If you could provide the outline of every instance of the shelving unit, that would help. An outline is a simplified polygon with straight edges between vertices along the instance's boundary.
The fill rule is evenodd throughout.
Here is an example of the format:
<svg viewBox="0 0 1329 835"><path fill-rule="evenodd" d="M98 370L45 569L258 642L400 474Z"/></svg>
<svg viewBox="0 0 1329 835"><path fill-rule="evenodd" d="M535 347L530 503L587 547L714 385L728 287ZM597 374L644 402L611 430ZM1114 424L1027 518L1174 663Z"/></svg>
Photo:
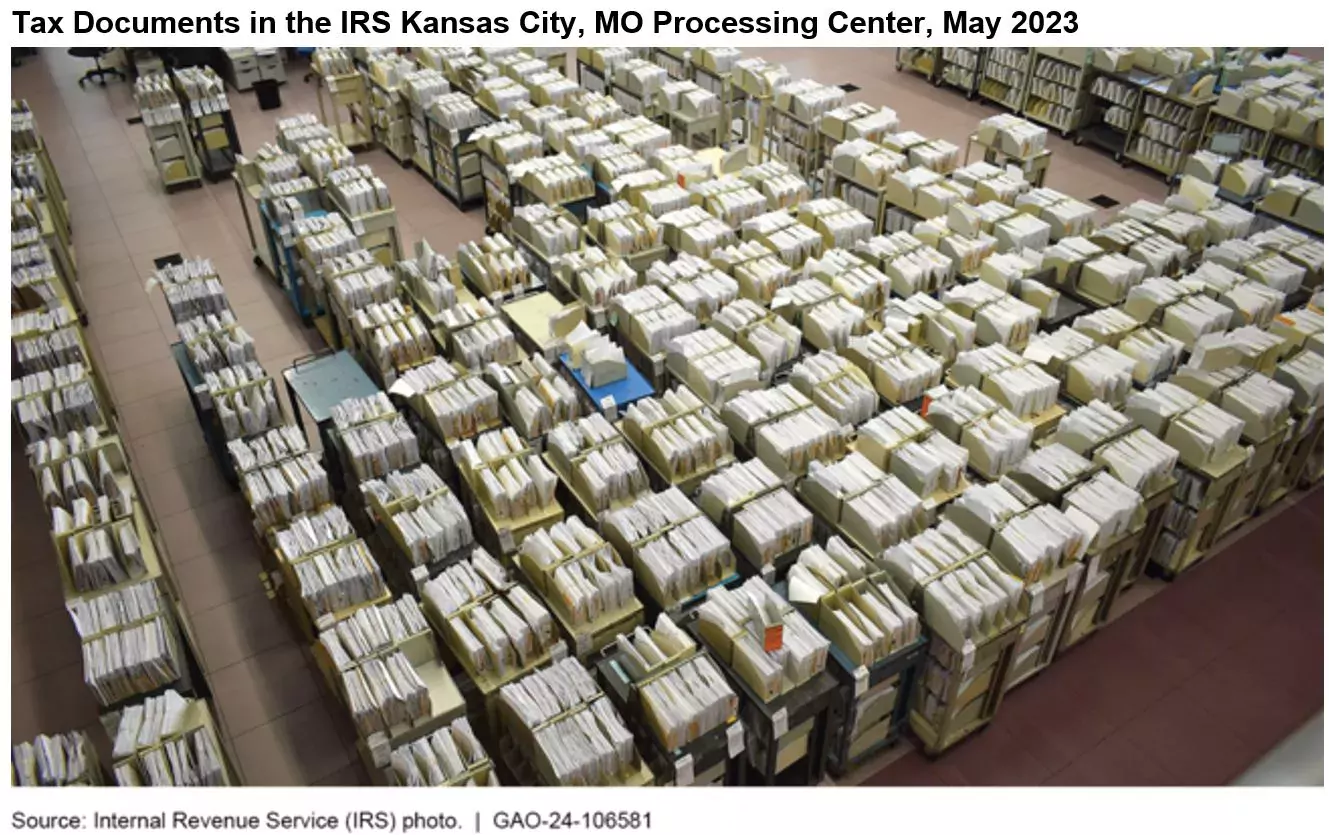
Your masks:
<svg viewBox="0 0 1329 835"><path fill-rule="evenodd" d="M1192 98L1160 91L1157 85L1147 85L1141 90L1141 101L1131 133L1131 138L1125 157L1171 178L1180 170L1185 159L1198 148L1206 118L1216 97Z"/></svg>
<svg viewBox="0 0 1329 835"><path fill-rule="evenodd" d="M323 76L315 66L311 70L316 86L320 120L331 128L334 134L350 150L366 150L372 146L373 139L367 88L365 78L359 71L341 75Z"/></svg>
<svg viewBox="0 0 1329 835"><path fill-rule="evenodd" d="M1087 64L1076 64L1046 49L1035 49L1032 57L1033 67L1027 96L1021 112L1025 117L1058 131L1065 137L1076 131L1084 119L1088 96L1088 83L1089 74Z"/></svg>
<svg viewBox="0 0 1329 835"><path fill-rule="evenodd" d="M1111 153L1117 161L1122 161L1129 149L1142 104L1144 86L1154 81L1156 76L1137 70L1120 73L1090 68L1087 73L1089 78L1089 96L1083 122L1076 132L1076 143L1087 142Z"/></svg>
<svg viewBox="0 0 1329 835"><path fill-rule="evenodd" d="M938 71L933 81L939 86L944 84L963 92L968 99L973 99L977 93L987 50L969 47L945 47L939 50Z"/></svg>
<svg viewBox="0 0 1329 835"><path fill-rule="evenodd" d="M895 50L895 66L897 71L907 71L920 76L929 81L935 82L941 63L941 48L898 47Z"/></svg>
<svg viewBox="0 0 1329 835"><path fill-rule="evenodd" d="M1019 113L1024 109L1029 82L1030 70L1033 54L1029 48L991 48L986 51L986 56L981 65L978 96L996 103L1015 113Z"/></svg>

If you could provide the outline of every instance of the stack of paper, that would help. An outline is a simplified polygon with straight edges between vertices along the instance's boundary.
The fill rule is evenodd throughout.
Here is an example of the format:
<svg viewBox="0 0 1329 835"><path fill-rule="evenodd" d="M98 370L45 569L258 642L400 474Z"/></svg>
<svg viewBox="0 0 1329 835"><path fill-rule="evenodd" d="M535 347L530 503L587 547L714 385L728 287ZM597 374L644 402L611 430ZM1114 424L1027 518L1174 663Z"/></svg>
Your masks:
<svg viewBox="0 0 1329 835"><path fill-rule="evenodd" d="M630 732L584 668L574 659L569 658L506 686L499 691L500 710L507 721L513 725L518 745L552 785L611 785L624 779L638 767L639 761Z"/></svg>
<svg viewBox="0 0 1329 835"><path fill-rule="evenodd" d="M783 486L783 482L758 458L747 462L735 464L706 479L700 487L699 502L713 520L729 519L735 547L757 565L769 565L779 556L808 543L812 539L813 517Z"/></svg>
<svg viewBox="0 0 1329 835"><path fill-rule="evenodd" d="M663 492L641 496L630 506L610 511L602 521L604 533L631 562L634 574L660 605L670 607L733 574L734 560L729 541L676 487Z"/></svg>
<svg viewBox="0 0 1329 835"><path fill-rule="evenodd" d="M345 400L333 407L332 417L343 452L349 459L352 471L359 480L381 477L392 471L419 463L420 459L419 443L402 416L398 413L385 393L380 392L369 397Z"/></svg>
<svg viewBox="0 0 1329 835"><path fill-rule="evenodd" d="M465 717L456 720L450 725L392 751L390 757L390 768L397 785L408 787L421 787L461 785L462 778L466 778L465 786L484 785L497 786L497 778L490 773L484 778L483 773L490 760Z"/></svg>
<svg viewBox="0 0 1329 835"><path fill-rule="evenodd" d="M783 384L774 388L744 392L724 405L720 416L736 438L746 445L777 472L801 474L816 460L834 461L844 454L848 431L790 384Z"/></svg>
<svg viewBox="0 0 1329 835"><path fill-rule="evenodd" d="M636 401L627 409L622 426L623 432L671 479L686 478L696 473L709 471L720 461L732 455L733 449L728 428L685 386L665 391L659 399L651 397Z"/></svg>
<svg viewBox="0 0 1329 835"><path fill-rule="evenodd" d="M877 411L877 396L864 372L842 357L831 351L823 351L797 362L791 373L790 380L795 388L841 425L857 425L869 419Z"/></svg>
<svg viewBox="0 0 1329 835"><path fill-rule="evenodd" d="M649 490L649 483L640 461L623 438L600 413L596 412L589 416L555 426L547 435L548 451L550 458L576 494L588 503L588 509L593 513L599 513Z"/></svg>
<svg viewBox="0 0 1329 835"><path fill-rule="evenodd" d="M762 378L762 365L758 358L740 348L717 330L703 329L676 338L668 344L666 359L667 367L713 405L721 405L729 398L743 391L758 387Z"/></svg>
<svg viewBox="0 0 1329 835"><path fill-rule="evenodd" d="M82 650L85 681L103 706L110 706L141 693L149 692L178 680L183 669L173 623L158 602L158 609L144 620L125 621L128 611L118 613L117 623L108 631L99 633L82 642Z"/></svg>
<svg viewBox="0 0 1329 835"><path fill-rule="evenodd" d="M406 642L411 637L429 633L430 628L418 603L412 595L408 594L393 602L361 608L352 616L319 633L319 640L337 670L345 671Z"/></svg>
<svg viewBox="0 0 1329 835"><path fill-rule="evenodd" d="M824 671L830 642L817 632L799 612L777 594L758 576L732 590L720 587L711 590L697 612L702 634L715 651L743 676L759 697L766 701L788 692ZM778 644L772 648L772 634L778 635Z"/></svg>
<svg viewBox="0 0 1329 835"><path fill-rule="evenodd" d="M454 448L454 457L467 476L470 485L490 514L497 519L519 519L558 507L554 498L556 477L510 427L485 433L472 440L464 440Z"/></svg>
<svg viewBox="0 0 1329 835"><path fill-rule="evenodd" d="M952 441L960 444L969 451L971 467L986 477L995 479L1024 457L1032 443L1033 429L988 396L968 386L946 393L932 400L926 418Z"/></svg>
<svg viewBox="0 0 1329 835"><path fill-rule="evenodd" d="M299 514L311 512L332 500L332 488L319 457L306 453L247 471L241 475L241 489L258 524L264 529L287 523Z"/></svg>
<svg viewBox="0 0 1329 835"><path fill-rule="evenodd" d="M868 372L877 391L893 404L905 403L921 397L925 390L938 384L942 375L942 365L936 358L927 352L910 344L906 339L893 331L881 331L850 338L844 354Z"/></svg>
<svg viewBox="0 0 1329 835"><path fill-rule="evenodd" d="M680 254L673 262L657 261L652 263L646 272L646 280L650 283L662 287L688 311L702 322L707 321L722 307L737 298L739 291L737 282L705 261L687 254Z"/></svg>
<svg viewBox="0 0 1329 835"><path fill-rule="evenodd" d="M811 489L838 504L832 520L850 534L868 534L862 547L871 547L874 553L920 531L926 524L921 498L894 475L886 475L859 453L852 453L841 461L826 466L815 461L808 470L808 481L802 489Z"/></svg>
<svg viewBox="0 0 1329 835"><path fill-rule="evenodd" d="M575 516L546 529L540 529L523 540L519 551L529 574L548 573L543 592L547 598L561 607L569 624L575 628L604 618L617 616L635 602L632 571L625 567L608 543Z"/></svg>

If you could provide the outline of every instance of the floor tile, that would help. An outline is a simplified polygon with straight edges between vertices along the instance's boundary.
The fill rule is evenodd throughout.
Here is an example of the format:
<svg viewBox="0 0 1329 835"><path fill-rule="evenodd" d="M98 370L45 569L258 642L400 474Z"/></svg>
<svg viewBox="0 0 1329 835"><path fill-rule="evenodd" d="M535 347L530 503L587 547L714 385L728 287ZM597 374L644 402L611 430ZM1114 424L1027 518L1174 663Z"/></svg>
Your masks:
<svg viewBox="0 0 1329 835"><path fill-rule="evenodd" d="M258 653L280 645L293 643L293 632L287 625L276 601L271 600L262 591L213 608L193 617L193 621L203 663L210 674L251 657Z"/></svg>
<svg viewBox="0 0 1329 835"><path fill-rule="evenodd" d="M1191 785L1225 785L1233 779L1261 753L1237 734L1235 726L1242 718L1234 715L1218 716L1212 714L1186 690L1179 690L1164 698L1126 726L1122 733L1128 741L1163 767L1177 783Z"/></svg>
<svg viewBox="0 0 1329 835"><path fill-rule="evenodd" d="M235 738L318 700L320 686L302 649L294 644L284 644L256 655L244 661L216 671L212 676L214 699L225 719L228 732Z"/></svg>
<svg viewBox="0 0 1329 835"><path fill-rule="evenodd" d="M1095 747L1055 774L1046 783L1050 785L1071 786L1155 786L1176 784L1175 778L1150 756L1142 751L1123 735L1114 734L1105 738Z"/></svg>
<svg viewBox="0 0 1329 835"><path fill-rule="evenodd" d="M309 785L339 772L351 761L332 730L332 720L321 704L312 703L257 729L234 737L235 747L249 785L262 786L296 786Z"/></svg>
<svg viewBox="0 0 1329 835"><path fill-rule="evenodd" d="M257 558L257 545L250 545L248 540L242 540L237 544L203 554L175 565L175 575L184 605L191 616L196 616L213 608L262 591L264 587L260 579L261 565Z"/></svg>
<svg viewBox="0 0 1329 835"><path fill-rule="evenodd" d="M239 494L231 494L171 515L159 517L159 523L166 546L173 563L177 566L210 551L225 552L241 542L252 541L254 536L249 509Z"/></svg>

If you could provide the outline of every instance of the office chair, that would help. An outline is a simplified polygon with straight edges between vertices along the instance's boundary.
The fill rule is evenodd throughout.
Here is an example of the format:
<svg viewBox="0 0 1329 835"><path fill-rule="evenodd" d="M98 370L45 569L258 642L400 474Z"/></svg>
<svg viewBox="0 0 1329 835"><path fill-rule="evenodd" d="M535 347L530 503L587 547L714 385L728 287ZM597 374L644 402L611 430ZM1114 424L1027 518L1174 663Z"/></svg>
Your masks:
<svg viewBox="0 0 1329 835"><path fill-rule="evenodd" d="M95 67L87 71L78 80L80 87L89 80L97 80L103 87L106 83L105 76L112 75L125 81L125 75L121 70L115 67L102 67L101 60L112 48L75 48L67 49L68 54L74 57L87 59L91 57L95 62Z"/></svg>

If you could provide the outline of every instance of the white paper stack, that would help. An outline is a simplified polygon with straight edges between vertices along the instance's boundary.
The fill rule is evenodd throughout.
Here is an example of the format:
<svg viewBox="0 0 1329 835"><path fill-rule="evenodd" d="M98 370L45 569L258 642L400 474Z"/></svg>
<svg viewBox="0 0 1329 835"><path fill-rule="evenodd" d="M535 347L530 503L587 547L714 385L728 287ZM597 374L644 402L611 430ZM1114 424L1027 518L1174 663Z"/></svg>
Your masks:
<svg viewBox="0 0 1329 835"><path fill-rule="evenodd" d="M524 752L551 784L569 786L612 785L623 780L638 767L638 758L631 733L583 667L574 659L569 658L506 686L499 691L500 710L508 722L516 724L518 745L524 748L529 740L533 748Z"/></svg>
<svg viewBox="0 0 1329 835"><path fill-rule="evenodd" d="M454 458L468 476L469 483L488 511L497 519L518 519L545 512L557 506L555 500L556 477L510 427L482 434L473 440L464 440L454 449Z"/></svg>
<svg viewBox="0 0 1329 835"><path fill-rule="evenodd" d="M775 558L811 541L814 517L783 486L783 482L759 458L747 462L735 464L711 476L701 485L699 501L708 514L723 525L727 519L735 547L757 566L771 565Z"/></svg>
<svg viewBox="0 0 1329 835"><path fill-rule="evenodd" d="M1311 351L1302 351L1290 359L1284 361L1276 368L1274 376L1276 380L1293 391L1292 403L1295 408L1304 413L1319 407L1323 402L1323 356Z"/></svg>
<svg viewBox="0 0 1329 835"><path fill-rule="evenodd" d="M1003 570L990 555L984 555L968 563L947 571L923 587L922 621L949 646L958 649L982 639L1004 627L1018 617L1023 593L1021 581Z"/></svg>
<svg viewBox="0 0 1329 835"><path fill-rule="evenodd" d="M676 338L668 344L666 359L667 367L703 397L711 405L721 405L729 398L740 392L759 386L762 378L762 366L758 358L740 348L717 330L703 329Z"/></svg>
<svg viewBox="0 0 1329 835"><path fill-rule="evenodd" d="M687 310L702 322L708 321L720 308L737 298L740 288L734 279L713 267L706 261L687 254L680 254L674 262L656 261L646 270L646 279L649 283L661 286Z"/></svg>
<svg viewBox="0 0 1329 835"><path fill-rule="evenodd" d="M735 434L777 473L803 474L814 460L832 461L844 455L848 431L789 384L784 384L772 389L746 392L725 404L720 416Z"/></svg>
<svg viewBox="0 0 1329 835"><path fill-rule="evenodd" d="M823 351L797 362L791 373L790 380L795 388L841 425L858 425L871 418L877 409L877 396L865 374L846 359L831 351Z"/></svg>
<svg viewBox="0 0 1329 835"><path fill-rule="evenodd" d="M1264 439L1285 428L1289 409L1294 397L1294 390L1262 374L1253 373L1238 383L1223 389L1220 404L1224 411L1242 419L1245 425L1242 433L1250 439Z"/></svg>
<svg viewBox="0 0 1329 835"><path fill-rule="evenodd" d="M390 768L396 784L405 787L497 785L497 779L490 770L490 760L465 717L456 720L450 725L392 751L390 755Z"/></svg>
<svg viewBox="0 0 1329 835"><path fill-rule="evenodd" d="M779 596L760 578L754 576L737 589L713 588L698 611L703 636L721 657L729 661L730 667L744 671L743 676L759 697L767 701L804 683L824 670L830 642L817 632L797 610ZM767 649L773 629L780 635L778 648Z"/></svg>
<svg viewBox="0 0 1329 835"><path fill-rule="evenodd" d="M536 573L548 572L544 594L566 613L568 623L574 628L595 622L606 617L616 617L635 602L632 571L625 567L608 543L575 516L546 529L540 529L523 540L519 552Z"/></svg>
<svg viewBox="0 0 1329 835"><path fill-rule="evenodd" d="M565 378L557 373L539 353L511 366L491 362L485 369L485 379L498 390L503 392L509 419L525 438L532 439L542 436L555 425L578 415L579 403L576 392Z"/></svg>
<svg viewBox="0 0 1329 835"><path fill-rule="evenodd" d="M618 504L626 502L649 489L648 479L640 461L625 440L600 413L596 412L589 416L555 426L547 435L549 456L575 493L586 501L591 512L598 513Z"/></svg>
<svg viewBox="0 0 1329 835"><path fill-rule="evenodd" d="M306 453L265 466L255 468L241 475L241 489L258 524L264 529L288 523L299 514L311 512L332 500L332 489L326 472L317 456Z"/></svg>
<svg viewBox="0 0 1329 835"><path fill-rule="evenodd" d="M1032 444L1033 428L1002 407L993 399L971 387L963 387L933 398L926 418L952 441L960 444L970 453L970 465L978 472L988 478L996 478L1008 470L1028 452Z"/></svg>
<svg viewBox="0 0 1329 835"><path fill-rule="evenodd" d="M885 474L860 454L853 453L834 464L813 463L809 468L808 479L827 495L839 501L838 524L848 531L861 531L872 534L863 547L871 546L874 553L918 532L925 526L925 516L921 499L897 477Z"/></svg>
<svg viewBox="0 0 1329 835"><path fill-rule="evenodd" d="M876 266L890 278L892 290L898 296L907 297L919 293L933 292L953 284L956 272L954 261L906 232L897 232L890 235L878 236L855 245L854 251Z"/></svg>
<svg viewBox="0 0 1329 835"><path fill-rule="evenodd" d="M130 609L116 611L115 616L101 622L110 629L85 638L82 644L82 652L85 682L93 691L101 705L110 706L142 693L149 692L178 680L183 669L174 624L165 613L164 605L159 601L152 613L138 612L147 618L129 621Z"/></svg>
<svg viewBox="0 0 1329 835"><path fill-rule="evenodd" d="M482 549L476 548L470 561L455 564L420 588L425 607L434 611L443 622L444 637L473 673L481 675L505 676L526 668L544 658L555 642L554 621L546 608L524 587L513 584L502 566Z"/></svg>
<svg viewBox="0 0 1329 835"><path fill-rule="evenodd" d="M845 355L867 370L877 391L893 404L901 404L921 397L924 391L940 382L942 374L942 365L933 355L908 343L906 339L893 331L869 332L864 337L850 337L845 351Z"/></svg>
<svg viewBox="0 0 1329 835"><path fill-rule="evenodd" d="M623 431L670 479L685 478L714 468L718 462L732 455L732 444L728 428L686 387L667 389L659 399L651 397L636 401L627 408L622 427Z"/></svg>
<svg viewBox="0 0 1329 835"><path fill-rule="evenodd" d="M1163 383L1150 390L1137 393L1127 400L1126 413L1178 451L1183 461L1192 467L1203 467L1212 462L1220 460L1236 449L1244 428L1244 421L1225 412L1216 406L1200 400L1190 393L1170 383Z"/></svg>
<svg viewBox="0 0 1329 835"><path fill-rule="evenodd" d="M734 560L729 541L704 514L675 487L663 492L641 496L630 506L610 511L603 519L603 530L625 558L631 561L634 574L660 605L670 608L733 573Z"/></svg>
<svg viewBox="0 0 1329 835"><path fill-rule="evenodd" d="M762 243L750 240L741 243L719 248L711 253L710 258L712 264L737 280L740 295L761 305L769 304L777 291L799 278L788 262L783 260Z"/></svg>

